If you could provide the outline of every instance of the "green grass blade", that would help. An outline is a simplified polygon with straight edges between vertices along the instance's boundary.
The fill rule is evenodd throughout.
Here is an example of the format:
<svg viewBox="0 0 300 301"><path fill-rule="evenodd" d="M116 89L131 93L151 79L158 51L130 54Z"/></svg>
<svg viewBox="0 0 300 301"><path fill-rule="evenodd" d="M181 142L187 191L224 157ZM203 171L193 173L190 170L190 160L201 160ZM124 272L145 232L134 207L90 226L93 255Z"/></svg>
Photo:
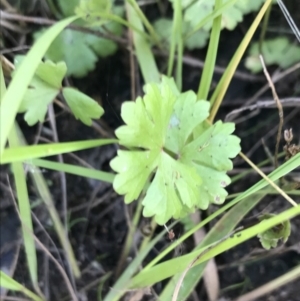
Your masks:
<svg viewBox="0 0 300 301"><path fill-rule="evenodd" d="M158 35L152 25L148 20L147 18L141 9L138 3L134 0L126 0L134 9L137 15L148 31L150 35L152 42L156 44L161 46L160 43L160 39Z"/></svg>
<svg viewBox="0 0 300 301"><path fill-rule="evenodd" d="M0 279L1 287L14 291L18 291L21 292L32 300L35 301L44 301L40 297L36 295L32 292L26 288L21 284L16 281L12 278L6 274L4 272L0 271Z"/></svg>
<svg viewBox="0 0 300 301"><path fill-rule="evenodd" d="M56 231L57 235L64 250L70 267L70 269L77 278L80 277L80 273L74 253L69 240L67 230L65 230L63 225L60 219L60 217L56 209L50 192L46 182L43 175L37 167L34 168L30 174L35 185L36 189L44 203L48 211L53 222L54 227ZM20 129L17 127L18 136L23 145L27 143Z"/></svg>
<svg viewBox="0 0 300 301"><path fill-rule="evenodd" d="M178 0L174 1L174 18L172 34L171 45L175 42L177 47L177 52L176 73L175 78L176 84L179 90L180 92L182 88L182 78L183 58L183 54L184 46L182 32L183 32L182 25L183 27L182 18L182 11L181 0ZM175 59L174 57L175 53L176 52L170 52L169 65L169 66L172 65L172 60L174 63ZM171 72L170 75L168 76L171 76ZM173 58L171 56L172 54Z"/></svg>
<svg viewBox="0 0 300 301"><path fill-rule="evenodd" d="M19 210L20 214L20 218L22 222L21 226L22 228L22 234L26 257L30 276L33 286L38 290L37 262L36 252L35 248L35 244L33 234L34 233L31 215L31 210L26 181L26 177L24 171L23 164L20 162L16 162L12 164L12 170L14 177L14 181L16 186L16 190ZM13 125L10 133L8 139L10 147L15 147L20 145L20 144L15 126ZM1 79L0 77L1 85L1 100L4 95L6 91L6 87L1 66Z"/></svg>
<svg viewBox="0 0 300 301"><path fill-rule="evenodd" d="M236 204L247 197L248 197L262 189L268 185L268 182L264 179L258 182L258 183L251 187L246 191L211 215L205 220L200 223L192 229L185 234L174 243L168 248L157 256L154 260L147 265L143 270L145 272L152 270L154 266L158 262L167 254L178 245L183 242L186 238L190 236L196 231L215 218ZM300 165L300 154L298 154L286 162L274 171L268 176L273 182L284 176L296 168ZM166 277L169 277L174 275L179 271L173 270L173 273ZM176 268L176 263L173 262L172 264ZM155 276L148 274L149 277ZM173 269L170 267L163 267L166 268ZM187 263L188 265L193 259ZM133 281L133 286L135 283Z"/></svg>
<svg viewBox="0 0 300 301"><path fill-rule="evenodd" d="M65 252L68 261L72 271L76 278L80 277L80 271L76 259L67 234L62 222L56 209L50 192L46 182L41 172L36 168L33 173L32 171L30 174L35 184L37 190L41 198L45 204L53 222L54 227L57 234L60 242Z"/></svg>
<svg viewBox="0 0 300 301"><path fill-rule="evenodd" d="M242 193L230 202L212 214L207 218L192 229L183 235L176 241L162 252L143 269L146 270L152 267L163 258L171 251L175 248L196 231L201 228L233 206L247 197L251 196L267 186L269 184L264 178L244 192ZM284 176L296 168L300 166L300 153L299 153L283 164L274 171L268 175L270 180L275 181Z"/></svg>
<svg viewBox="0 0 300 301"><path fill-rule="evenodd" d="M263 193L259 195L252 195L249 197L244 199L228 211L214 226L205 237L204 240L194 249L199 249L209 245L221 239L230 233L247 213L254 207L258 204L258 202L268 193ZM205 262L194 267L189 271L184 279L178 296L179 300L186 300L195 288L198 283L202 277L205 268L207 263ZM168 284L164 289L160 296L161 300L171 300L176 284L181 276L181 274L177 274L170 280Z"/></svg>
<svg viewBox="0 0 300 301"><path fill-rule="evenodd" d="M183 54L182 21L182 11L181 4L180 0L175 0L173 3L174 11L171 40L169 56L168 65L167 75L170 77L172 76L173 67L174 67L176 47L177 45L177 52L178 58L177 62L176 81L177 86L179 90L180 91L181 91L182 81L181 79L182 75L182 58Z"/></svg>
<svg viewBox="0 0 300 301"><path fill-rule="evenodd" d="M208 248L203 248L191 253L162 263L155 266L148 270L144 270L135 276L132 280L130 286L131 289L135 289L150 286L177 273L181 273L187 268L190 263L196 259L198 255L203 254L195 264L196 265L206 261L222 253L263 232L275 226L296 216L300 215L300 206L296 206L285 211L248 229L244 230L225 240L207 251L208 252L202 253Z"/></svg>
<svg viewBox="0 0 300 301"><path fill-rule="evenodd" d="M19 107L28 86L41 60L51 43L62 30L70 23L77 19L77 17L71 17L57 23L47 30L33 46L30 50L21 64L10 84L1 102L0 113L0 158L2 157L4 148L10 131L12 127Z"/></svg>
<svg viewBox="0 0 300 301"><path fill-rule="evenodd" d="M145 83L154 82L160 82L160 77L153 53L152 54L151 48L149 43L139 32L133 31L133 41L136 54L137 58L141 71ZM143 25L141 21L134 8L126 1L126 8L129 22L141 31L144 31Z"/></svg>
<svg viewBox="0 0 300 301"><path fill-rule="evenodd" d="M266 0L266 1L259 12L239 46L225 71L214 92L210 100L211 104L211 110L209 120L213 122L219 108L227 90L236 69L241 60L242 57L252 38L264 15L269 6L272 2L272 0Z"/></svg>
<svg viewBox="0 0 300 301"><path fill-rule="evenodd" d="M154 247L160 239L162 239L163 235L165 235L166 231L163 231L158 235L144 248L143 248L133 260L122 274L114 285L104 299L104 301L115 301L120 300L121 296L127 292L125 291L129 288L128 286L130 282L131 277L134 275L142 263L142 262L146 256ZM169 226L172 227L172 225Z"/></svg>
<svg viewBox="0 0 300 301"><path fill-rule="evenodd" d="M31 215L31 210L26 181L26 178L22 162L13 162L12 165L12 170L14 175L14 179L16 187L17 197L20 216L22 223L22 234L25 250L26 257L29 270L30 277L34 287L38 288L37 267L37 260L35 247L35 243L33 235L33 227ZM8 138L10 147L14 147L20 145L19 139L17 133L15 126L13 126L10 133Z"/></svg>
<svg viewBox="0 0 300 301"><path fill-rule="evenodd" d="M5 149L3 155L1 159L1 164L10 163L18 161L28 161L32 159L50 156L82 150L99 146L116 143L119 141L115 139L93 139L93 140L66 142L55 143L43 144L29 146L25 146L10 148Z"/></svg>
<svg viewBox="0 0 300 301"><path fill-rule="evenodd" d="M46 160L40 159L32 159L28 165L32 165L49 169L59 171L84 177L92 178L97 180L106 182L111 183L113 183L114 178L114 174L93 169L64 163L54 162Z"/></svg>
<svg viewBox="0 0 300 301"><path fill-rule="evenodd" d="M221 28L222 15L220 15L214 19L210 37L210 40L205 61L197 96L198 94L198 99L207 100L210 87L211 87L211 83L214 71L217 53ZM215 6L214 11L217 11L222 5L222 0L215 0Z"/></svg>

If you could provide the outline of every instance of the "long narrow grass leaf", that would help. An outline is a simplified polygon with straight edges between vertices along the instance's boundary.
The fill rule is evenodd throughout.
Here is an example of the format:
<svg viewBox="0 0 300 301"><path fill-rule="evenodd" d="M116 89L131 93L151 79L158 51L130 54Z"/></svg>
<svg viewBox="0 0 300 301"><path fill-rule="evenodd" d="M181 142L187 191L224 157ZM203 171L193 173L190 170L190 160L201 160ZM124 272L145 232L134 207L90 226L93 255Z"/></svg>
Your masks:
<svg viewBox="0 0 300 301"><path fill-rule="evenodd" d="M14 176L14 180L16 187L17 196L18 204L20 215L22 222L22 234L25 250L26 257L29 271L30 277L34 287L38 287L37 268L37 261L35 245L33 234L33 227L31 215L31 208L28 193L25 174L23 164L20 162L13 162L12 165L12 169ZM14 147L20 145L17 133L15 126L13 126L10 133L8 138L10 147Z"/></svg>
<svg viewBox="0 0 300 301"><path fill-rule="evenodd" d="M50 192L46 182L43 175L37 167L32 166L31 169L30 175L36 187L36 189L44 203L49 213L51 218L58 237L63 248L65 252L70 268L70 269L77 278L80 277L80 271L72 248L69 240L67 231L64 227L62 223L59 215L56 209ZM19 140L22 144L26 144L26 141L19 127L16 127L18 134Z"/></svg>
<svg viewBox="0 0 300 301"><path fill-rule="evenodd" d="M22 293L30 298L34 301L44 301L41 298L29 290L21 284L6 274L2 271L0 271L0 279L1 287L14 291L17 291L22 292Z"/></svg>
<svg viewBox="0 0 300 301"><path fill-rule="evenodd" d="M210 40L205 61L197 96L198 94L198 99L206 100L208 99L208 95L211 85L212 78L214 71L219 42L221 27L222 15L220 15L214 19L210 37ZM222 0L216 0L215 3L214 11L217 11L222 5Z"/></svg>
<svg viewBox="0 0 300 301"><path fill-rule="evenodd" d="M104 300L105 301L116 301L120 300L121 296L126 293L126 291L129 287L131 277L135 274L144 259L149 252L150 252L163 236L163 235L167 232L163 231L158 235L144 248L141 251L128 266L126 269L118 279L110 291L106 296ZM172 227L172 225L169 226Z"/></svg>
<svg viewBox="0 0 300 301"><path fill-rule="evenodd" d="M256 206L261 199L267 194L262 192L262 194L251 196L244 199L228 211L213 227L207 234L203 240L195 249L199 249L209 245L221 239L230 233L237 225L240 221L252 208ZM202 276L207 263L205 262L194 267L189 271L183 281L179 294L179 300L186 300L195 288L197 284L200 280ZM177 274L171 279L164 289L160 296L161 300L171 300L174 290L178 281L182 274Z"/></svg>
<svg viewBox="0 0 300 301"><path fill-rule="evenodd" d="M133 31L132 33L134 46L137 58L141 71L145 83L154 82L160 82L160 77L153 53L152 54L151 48L149 43L139 32ZM129 22L139 29L140 31L144 31L143 25L141 21L134 8L128 3L126 3L126 8Z"/></svg>
<svg viewBox="0 0 300 301"><path fill-rule="evenodd" d="M106 182L110 183L114 183L113 182L115 175L111 173L84 167L63 163L55 162L50 161L41 159L34 159L30 161L29 165L32 165L49 169L53 170L60 171L71 174L77 175L82 177L86 177Z"/></svg>
<svg viewBox="0 0 300 301"><path fill-rule="evenodd" d="M206 261L214 257L259 234L279 224L296 216L300 215L300 204L299 206L291 208L277 215L254 226L244 230L231 237L229 237L216 245L212 243L212 248L203 248L191 253L159 264L148 270L144 270L134 277L131 282L130 288L133 289L150 286L177 273L181 272L193 261L200 255L203 254L195 263L196 265Z"/></svg>
<svg viewBox="0 0 300 301"><path fill-rule="evenodd" d="M0 158L2 157L4 148L10 131L12 127L19 107L28 86L41 60L51 43L62 30L70 23L77 19L77 17L70 17L55 24L44 33L32 47L21 64L9 86L1 102L0 113Z"/></svg>
<svg viewBox="0 0 300 301"><path fill-rule="evenodd" d="M212 122L214 119L222 101L228 88L234 73L252 38L264 15L269 6L272 2L272 0L267 0L264 4L253 22L239 46L225 71L214 92L210 100L211 104L211 110L209 120Z"/></svg>
<svg viewBox="0 0 300 301"><path fill-rule="evenodd" d="M1 164L10 163L18 161L28 161L32 159L51 156L61 154L82 150L99 146L116 143L119 141L115 139L96 139L94 140L78 141L43 144L28 146L23 146L5 149L3 155L1 159Z"/></svg>

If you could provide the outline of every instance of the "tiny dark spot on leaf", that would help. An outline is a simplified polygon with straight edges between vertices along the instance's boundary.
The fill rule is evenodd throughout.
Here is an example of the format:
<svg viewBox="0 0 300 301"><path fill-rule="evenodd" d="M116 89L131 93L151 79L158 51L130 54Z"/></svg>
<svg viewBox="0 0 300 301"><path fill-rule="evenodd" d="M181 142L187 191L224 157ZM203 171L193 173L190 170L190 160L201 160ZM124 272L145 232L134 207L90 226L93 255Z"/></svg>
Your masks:
<svg viewBox="0 0 300 301"><path fill-rule="evenodd" d="M220 197L218 196L215 197L215 202L219 203L220 201Z"/></svg>
<svg viewBox="0 0 300 301"><path fill-rule="evenodd" d="M228 184L224 181L221 181L221 187L226 187L227 185Z"/></svg>

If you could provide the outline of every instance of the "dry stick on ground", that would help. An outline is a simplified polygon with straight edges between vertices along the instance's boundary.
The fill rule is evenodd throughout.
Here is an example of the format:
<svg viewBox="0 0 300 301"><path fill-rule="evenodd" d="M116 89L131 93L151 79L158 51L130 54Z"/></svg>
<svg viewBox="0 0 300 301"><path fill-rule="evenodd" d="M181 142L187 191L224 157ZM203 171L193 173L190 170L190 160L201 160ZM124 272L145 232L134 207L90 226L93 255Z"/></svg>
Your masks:
<svg viewBox="0 0 300 301"><path fill-rule="evenodd" d="M283 112L282 105L276 92L274 85L266 68L262 55L259 56L263 67L263 70L268 81L270 87L272 91L273 97L276 103L278 109L279 117L279 123L277 137L275 149L275 157L274 155L275 168L279 167L278 166L278 158L279 146L281 138L281 134L283 126L283 120L284 116Z"/></svg>
<svg viewBox="0 0 300 301"><path fill-rule="evenodd" d="M251 105L239 108L232 111L226 115L225 120L227 122L234 120L235 116L245 111L250 110L248 111L258 110L266 108L270 108L277 107L277 106L276 102L274 105L274 100L261 100L256 102L256 104ZM282 106L287 107L300 107L300 97L291 97L289 98L281 99L281 102ZM235 124L239 123L241 121L235 120ZM245 119L242 120L245 121Z"/></svg>
<svg viewBox="0 0 300 301"><path fill-rule="evenodd" d="M258 148L261 144L261 142L259 139L250 149L246 154L247 157L251 157L253 154ZM297 110L294 110L285 117L285 122L287 122L289 121L295 116L299 113L299 109L295 109ZM263 138L265 141L274 135L277 131L277 129L275 128L273 128L265 134ZM273 164L273 168L272 172L274 170L274 166Z"/></svg>
<svg viewBox="0 0 300 301"><path fill-rule="evenodd" d="M22 224L28 232L34 239L37 244L49 257L54 263L57 267L61 274L65 282L73 301L79 301L75 293L67 275L63 268L59 263L47 249L37 237L31 232L32 231L25 226L21 218L21 216L19 212L17 203L14 196L10 183L9 179L7 176L8 186L9 184L11 194L16 211Z"/></svg>
<svg viewBox="0 0 300 301"><path fill-rule="evenodd" d="M276 71L272 76L272 81L273 83L277 83L278 82L291 73L292 73L299 69L300 67L300 63L298 63L278 74ZM263 93L267 91L269 85L267 83L266 85L262 87L259 91L244 103L244 105L249 105L256 101L258 97L260 97Z"/></svg>
<svg viewBox="0 0 300 301"><path fill-rule="evenodd" d="M260 175L261 175L263 179L264 179L280 194L292 205L295 207L299 206L298 205L295 201L288 196L285 191L284 191L277 185L271 180L268 177L268 176L263 173L248 157L241 152L239 154L245 161L247 163Z"/></svg>

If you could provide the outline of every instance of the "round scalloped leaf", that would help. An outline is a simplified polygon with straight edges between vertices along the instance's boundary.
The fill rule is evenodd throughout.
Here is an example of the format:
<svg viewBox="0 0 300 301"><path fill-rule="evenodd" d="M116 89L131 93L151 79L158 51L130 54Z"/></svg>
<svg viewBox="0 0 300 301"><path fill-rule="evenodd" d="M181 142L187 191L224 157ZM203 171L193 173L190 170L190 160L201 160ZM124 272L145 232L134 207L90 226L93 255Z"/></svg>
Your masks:
<svg viewBox="0 0 300 301"><path fill-rule="evenodd" d="M232 168L231 158L237 155L240 150L240 139L231 135L235 125L218 122L210 127L205 121L209 114L209 105L208 101L198 100L194 92L179 93L173 80L163 76L161 84L152 83L145 86L145 94L143 98L139 97L135 102L124 102L121 115L126 124L117 129L116 134L121 144L132 150L120 150L117 157L111 161L111 168L117 172L113 185L116 191L120 194L125 195L125 202L129 203L138 198L147 186L145 196L142 202L144 209L143 214L148 217L154 216L157 223L164 224L171 218L180 218L198 208L206 209L211 202L221 204L225 199L227 193L224 187L231 183L226 171ZM196 127L198 134L194 137Z"/></svg>

